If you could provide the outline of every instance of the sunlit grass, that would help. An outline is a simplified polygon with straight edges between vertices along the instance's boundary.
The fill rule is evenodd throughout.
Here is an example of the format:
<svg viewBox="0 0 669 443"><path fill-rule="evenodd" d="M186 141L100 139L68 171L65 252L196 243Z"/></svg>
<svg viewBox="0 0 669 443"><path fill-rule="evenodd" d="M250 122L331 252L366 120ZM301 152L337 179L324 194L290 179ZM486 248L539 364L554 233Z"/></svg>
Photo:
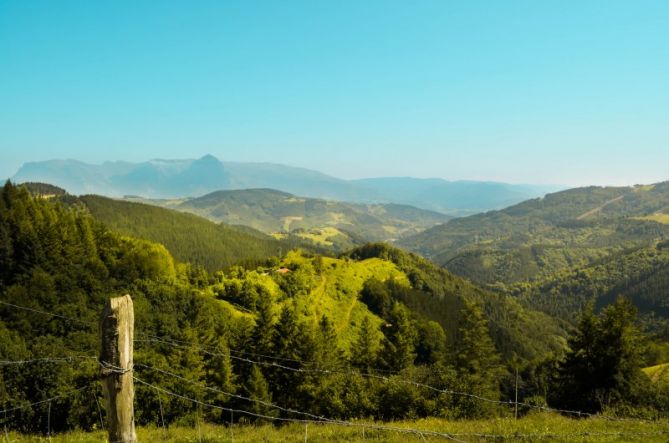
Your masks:
<svg viewBox="0 0 669 443"><path fill-rule="evenodd" d="M320 442L399 442L452 441L449 436L461 441L470 442L503 441L526 442L540 441L563 442L665 442L669 440L669 421L648 422L638 421L613 421L602 418L574 419L548 413L539 413L518 420L504 418L481 420L451 421L435 418L389 423L355 422L350 426L327 424L309 424L293 423L279 427L268 425L236 425L232 427L208 424L194 427L172 427L165 429L153 426L137 428L138 442L185 442L201 443L228 442L301 442L305 441ZM51 436L51 441L55 443L101 443L107 441L105 432L73 432ZM47 437L28 436L12 433L8 435L10 442L49 442ZM374 429L382 426L402 429L406 431Z"/></svg>
<svg viewBox="0 0 669 443"><path fill-rule="evenodd" d="M669 363L662 364L653 366L645 368L643 370L653 382L665 381L669 381Z"/></svg>
<svg viewBox="0 0 669 443"><path fill-rule="evenodd" d="M641 217L636 217L635 219L641 220L654 221L658 223L665 224L669 224L669 214L668 214L656 213L658 214L654 214Z"/></svg>

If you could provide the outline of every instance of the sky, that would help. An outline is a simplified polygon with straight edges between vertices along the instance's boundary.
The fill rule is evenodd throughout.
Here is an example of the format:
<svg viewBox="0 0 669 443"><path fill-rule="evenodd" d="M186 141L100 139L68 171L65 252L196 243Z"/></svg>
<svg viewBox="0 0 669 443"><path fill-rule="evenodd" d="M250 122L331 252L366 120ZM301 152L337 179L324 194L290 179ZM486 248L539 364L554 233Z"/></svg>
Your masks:
<svg viewBox="0 0 669 443"><path fill-rule="evenodd" d="M97 164L106 160L143 161L154 158L196 158L208 153L226 161L263 161L306 167L344 178L405 176L569 185L650 183L669 179L669 1L565 0L492 1L422 0L140 1L0 0L0 178L11 176L25 162L67 157Z"/></svg>

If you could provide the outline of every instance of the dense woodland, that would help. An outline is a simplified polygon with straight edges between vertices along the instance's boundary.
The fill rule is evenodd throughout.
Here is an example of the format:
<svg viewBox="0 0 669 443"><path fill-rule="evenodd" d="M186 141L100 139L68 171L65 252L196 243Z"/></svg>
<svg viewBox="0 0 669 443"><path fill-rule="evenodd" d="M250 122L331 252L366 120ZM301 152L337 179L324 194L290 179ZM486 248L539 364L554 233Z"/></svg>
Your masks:
<svg viewBox="0 0 669 443"><path fill-rule="evenodd" d="M532 405L647 417L660 416L669 404L668 388L651 382L640 369L652 363L645 349L660 337L644 334L634 305L627 298L601 298L597 307L585 296L581 314L573 317L576 307L554 309L526 301L544 294L531 288L489 292L417 256L383 244L367 244L334 258L306 250L275 249L265 238L222 227L210 234L227 253L220 263L200 261L180 224L198 223L193 216L179 214L143 225L138 218L109 222L118 211L117 202L94 197L64 198L6 183L0 195L0 406L5 426L28 432L44 432L50 414L51 430L92 429L99 425L98 350L98 317L109 296L132 294L136 321L135 375L138 379L135 410L137 423L192 423L199 415L212 422L268 420L272 417L301 418L305 413L337 419L368 418L387 420L432 416L462 418L511 415L511 408L493 401L514 399L514 372L519 372L519 399L526 405L519 413L530 413ZM232 416L156 390L148 384L204 403L251 412ZM660 280L629 281L639 294L657 286L653 302L662 306ZM638 274L664 266L661 259L649 258ZM654 256L663 256L663 245L656 245ZM122 225L134 226L133 236L123 230ZM626 291L608 292L613 297Z"/></svg>

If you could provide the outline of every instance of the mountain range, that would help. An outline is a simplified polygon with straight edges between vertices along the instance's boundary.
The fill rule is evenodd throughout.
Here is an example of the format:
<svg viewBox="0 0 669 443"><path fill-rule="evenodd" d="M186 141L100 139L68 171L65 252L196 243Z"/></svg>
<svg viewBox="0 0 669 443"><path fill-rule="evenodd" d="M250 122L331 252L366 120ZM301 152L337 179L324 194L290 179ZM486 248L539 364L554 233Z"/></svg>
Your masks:
<svg viewBox="0 0 669 443"><path fill-rule="evenodd" d="M491 182L452 181L403 177L372 178L357 180L343 180L312 170L271 163L253 163L223 162L210 154L198 159L178 160L152 160L140 163L120 162L106 162L96 165L74 160L57 160L30 162L23 165L12 178L15 183L30 182L45 182L64 188L72 194L97 194L112 197L129 195L156 199L194 197L221 190L236 190L254 188L268 188L306 197L360 203L391 203L408 205L456 216L466 215L488 210L501 208L560 189L558 186L520 185Z"/></svg>

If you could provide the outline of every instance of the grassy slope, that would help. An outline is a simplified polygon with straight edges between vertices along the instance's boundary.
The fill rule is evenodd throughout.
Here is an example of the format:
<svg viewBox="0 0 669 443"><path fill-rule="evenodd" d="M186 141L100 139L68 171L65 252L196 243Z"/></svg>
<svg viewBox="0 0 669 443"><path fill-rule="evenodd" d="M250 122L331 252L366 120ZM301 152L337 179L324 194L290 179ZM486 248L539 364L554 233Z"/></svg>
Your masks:
<svg viewBox="0 0 669 443"><path fill-rule="evenodd" d="M317 279L316 287L308 295L298 297L296 302L302 312L312 317L315 324L322 315L326 315L335 322L335 327L339 335L340 343L343 350L348 350L357 337L359 328L365 316L369 316L376 325L381 324L381 319L372 314L362 302L358 301L358 297L365 281L373 276L381 280L393 279L408 284L406 276L393 263L375 258L359 261L352 261L337 259L323 258L324 270Z"/></svg>
<svg viewBox="0 0 669 443"><path fill-rule="evenodd" d="M178 261L199 264L210 270L217 270L243 260L264 258L284 251L291 246L258 232L251 232L222 224L217 224L197 216L148 205L116 200L98 196L84 196L80 199L95 217L113 230L126 235L150 240L165 245Z"/></svg>
<svg viewBox="0 0 669 443"><path fill-rule="evenodd" d="M550 275L563 269L584 266L626 249L649 245L659 238L669 238L669 226L638 219L664 210L669 203L669 182L643 187L580 188L548 195L542 199L530 200L506 209L454 220L398 242L403 246L430 258L454 272L479 283L514 282Z"/></svg>

